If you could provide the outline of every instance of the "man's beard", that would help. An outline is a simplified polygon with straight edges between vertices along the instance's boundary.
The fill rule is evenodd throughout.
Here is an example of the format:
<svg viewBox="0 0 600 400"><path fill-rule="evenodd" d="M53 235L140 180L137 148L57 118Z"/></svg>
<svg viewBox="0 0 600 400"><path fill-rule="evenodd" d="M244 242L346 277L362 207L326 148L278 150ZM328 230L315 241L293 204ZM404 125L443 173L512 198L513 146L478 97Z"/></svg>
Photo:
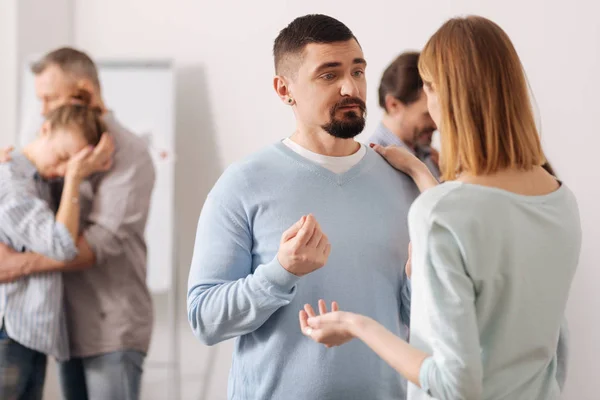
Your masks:
<svg viewBox="0 0 600 400"><path fill-rule="evenodd" d="M434 133L436 129L435 127L429 127L415 132L413 142L415 147L427 148L431 146L432 138Z"/></svg>
<svg viewBox="0 0 600 400"><path fill-rule="evenodd" d="M345 98L333 106L330 111L330 122L322 126L323 129L334 137L344 139L349 139L353 138L362 132L365 126L366 112L366 105L360 98ZM337 111L342 107L346 107L351 105L356 105L360 109L359 113L353 110L344 111L343 119L337 119L336 116Z"/></svg>

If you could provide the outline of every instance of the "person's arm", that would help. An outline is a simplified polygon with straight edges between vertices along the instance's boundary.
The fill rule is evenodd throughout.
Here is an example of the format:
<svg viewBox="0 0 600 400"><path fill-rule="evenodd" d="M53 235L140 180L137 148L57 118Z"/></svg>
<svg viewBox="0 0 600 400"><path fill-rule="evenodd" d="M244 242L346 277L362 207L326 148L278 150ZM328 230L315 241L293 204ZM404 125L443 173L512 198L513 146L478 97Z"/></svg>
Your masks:
<svg viewBox="0 0 600 400"><path fill-rule="evenodd" d="M155 180L155 174L151 159L149 157L146 163L142 163L138 160L115 166L115 169L101 178L95 191L91 211L87 219L87 226L78 240L77 245L79 252L76 258L68 262L60 262L34 254L15 255L14 263L22 265L26 263L28 274L52 271L61 271L65 272L76 271L88 268L94 265L105 263L108 258L120 256L124 250L124 238L133 235L143 236ZM61 199L65 196L66 182Z"/></svg>
<svg viewBox="0 0 600 400"><path fill-rule="evenodd" d="M21 278L35 273L50 272L64 272L81 270L89 267L93 265L95 260L94 254L84 238L80 237L77 244L77 255L71 261L61 261L50 258L38 253L28 252L23 253L16 251L4 244L0 243L0 283L11 282Z"/></svg>
<svg viewBox="0 0 600 400"><path fill-rule="evenodd" d="M363 321L357 324L358 328L355 335L368 346L399 373L409 381L418 386L421 386L420 381L421 368L425 360L430 356L426 353L413 347L404 340L398 337L377 322L369 318L361 317Z"/></svg>
<svg viewBox="0 0 600 400"><path fill-rule="evenodd" d="M355 338L361 340L399 373L415 385L420 386L420 375L421 365L430 355L410 345L404 340L396 336L379 323L366 316L349 312L340 312L336 302L332 302L332 312L328 313L325 302L321 299L319 303L320 316L317 317L312 305L306 304L299 314L299 321L302 332L315 341L330 347L339 346Z"/></svg>
<svg viewBox="0 0 600 400"><path fill-rule="evenodd" d="M91 211L86 220L86 227L83 232L83 238L91 250L94 258L93 265L104 265L108 260L122 256L127 241L132 239L137 240L143 240L155 181L155 170L152 160L149 156L137 154L121 154L109 173L101 177L95 188ZM88 258L82 262L91 260Z"/></svg>
<svg viewBox="0 0 600 400"><path fill-rule="evenodd" d="M113 142L109 136L105 134L95 149L87 148L83 149L70 159L68 163L58 210L55 217L44 201L37 199L44 204L46 211L39 216L47 221L51 218L58 227L64 227L71 237L75 254L65 257L58 257L45 251L41 251L35 246L27 246L27 252L23 253L11 251L7 246L0 244L0 282L8 282L35 273L58 271L73 271L89 267L95 263L96 257L92 251L87 239L79 236L80 213L79 196L79 188L81 181L93 173L108 170L112 164L110 159L114 150ZM76 247L74 243L77 239Z"/></svg>
<svg viewBox="0 0 600 400"><path fill-rule="evenodd" d="M478 330L475 313L475 292L472 282L465 271L465 266L459 247L450 231L435 222L431 223L425 236L413 238L413 262L415 266L413 281L422 311L427 310L427 315L419 315L419 331L428 333L426 340L431 349L431 356L410 345L378 323L364 316L342 312L329 313L316 317L310 309L300 312L300 325L303 332L317 342L332 346L343 344L353 337L361 340L397 371L432 397L441 400L453 400L457 399L476 400L482 397L483 377ZM426 220L418 223L427 224Z"/></svg>
<svg viewBox="0 0 600 400"><path fill-rule="evenodd" d="M82 181L93 173L103 169L94 160L91 154L95 151L89 146L84 148L68 160L67 165L61 199L56 216L56 221L64 225L70 233L75 242L79 235L80 212L79 197L79 188Z"/></svg>
<svg viewBox="0 0 600 400"><path fill-rule="evenodd" d="M16 243L23 243L28 251L36 252L57 261L67 261L73 259L77 254L77 249L71 233L63 223L55 220L54 214L46 202L32 195L16 195L3 201L0 210L2 228L6 236Z"/></svg>
<svg viewBox="0 0 600 400"><path fill-rule="evenodd" d="M18 243L23 243L27 251L38 253L56 261L69 261L77 256L77 249L75 245L78 236L79 224L79 186L82 180L94 171L94 166L90 161L89 156L91 152L91 148L84 148L68 161L65 179L65 186L56 218L45 201L32 195L27 189L16 191L14 195L4 200L2 211L3 220L1 221L7 237Z"/></svg>
<svg viewBox="0 0 600 400"><path fill-rule="evenodd" d="M56 217L56 221L66 227L74 241L78 238L79 230L80 207L79 202L79 189L82 179L80 175L74 171L67 171L64 182L64 186Z"/></svg>
<svg viewBox="0 0 600 400"><path fill-rule="evenodd" d="M252 274L252 234L243 209L235 209L233 205L229 207L209 194L202 209L198 223L192 262L189 273L187 303L188 319L195 336L207 345L213 345L225 340L252 332L259 328L275 311L291 302L296 293L295 285L300 278L286 270L280 263L277 257L259 267Z"/></svg>
<svg viewBox="0 0 600 400"><path fill-rule="evenodd" d="M424 360L419 373L419 382L422 389L433 397L441 400L462 399L480 399L482 394L483 377L479 337L475 307L476 295L474 285L466 271L466 266L457 239L446 226L427 215L419 219L417 214L413 224L421 224L424 228L423 234L415 236L412 241L413 284L415 292L419 291L418 300L430 312L425 316L420 316L420 331L430 333L425 340L430 345L432 356Z"/></svg>
<svg viewBox="0 0 600 400"><path fill-rule="evenodd" d="M70 259L58 259L49 257L45 254L32 249L25 253L17 253L4 250L0 251L0 282L4 282L35 273L58 271L65 272L81 270L105 262L107 258L119 256L123 251L123 238L132 234L143 235L155 178L152 160L148 157L147 162L133 161L115 166L114 170L100 179L95 192L91 212L87 219L88 226L77 240L77 257ZM103 137L103 145L98 147L93 151L85 170L104 171L113 166L104 160L113 153L113 142L107 137ZM69 199L69 195L65 193L65 186L60 199Z"/></svg>
<svg viewBox="0 0 600 400"><path fill-rule="evenodd" d="M419 164L415 164L413 169L408 173L411 177L418 187L420 192L423 192L439 184L437 180L433 175L429 169L423 162Z"/></svg>
<svg viewBox="0 0 600 400"><path fill-rule="evenodd" d="M390 165L396 169L410 176L418 187L420 192L423 192L439 184L437 180L426 165L407 149L402 147L394 146L388 146L386 147L375 144L371 144L371 147L378 153L383 156Z"/></svg>

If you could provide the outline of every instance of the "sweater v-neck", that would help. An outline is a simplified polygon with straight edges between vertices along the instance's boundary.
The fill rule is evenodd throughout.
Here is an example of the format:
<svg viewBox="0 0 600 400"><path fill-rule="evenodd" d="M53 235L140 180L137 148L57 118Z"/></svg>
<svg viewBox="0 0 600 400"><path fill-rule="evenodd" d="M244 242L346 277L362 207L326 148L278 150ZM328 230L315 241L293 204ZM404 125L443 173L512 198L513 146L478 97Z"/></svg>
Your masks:
<svg viewBox="0 0 600 400"><path fill-rule="evenodd" d="M286 156L292 159L301 166L324 179L328 180L333 183L342 186L358 176L364 171L371 167L375 160L375 152L368 148L365 154L361 160L347 171L343 173L337 174L326 168L313 162L292 150L281 141L277 141L274 146L278 150Z"/></svg>

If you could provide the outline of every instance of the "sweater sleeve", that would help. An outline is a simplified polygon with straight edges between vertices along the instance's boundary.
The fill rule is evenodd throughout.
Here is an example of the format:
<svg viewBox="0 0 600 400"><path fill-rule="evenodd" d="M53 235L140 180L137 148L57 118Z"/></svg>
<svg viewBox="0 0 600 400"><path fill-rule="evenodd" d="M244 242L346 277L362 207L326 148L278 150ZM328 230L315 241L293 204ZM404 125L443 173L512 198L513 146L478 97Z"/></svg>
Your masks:
<svg viewBox="0 0 600 400"><path fill-rule="evenodd" d="M482 395L483 373L475 308L475 291L473 283L466 272L459 246L451 232L442 225L431 221L426 236L413 238L413 247L415 253L424 251L425 256L420 264L423 269L419 274L419 278L424 280L423 285L419 287L425 291L420 294L420 298L431 312L425 320L428 325L424 329L432 335L428 340L432 348L432 355L423 362L420 372L420 387L431 396L439 400L480 399Z"/></svg>
<svg viewBox="0 0 600 400"><path fill-rule="evenodd" d="M203 343L210 345L255 331L279 308L290 303L295 294L295 285L299 278L283 268L276 257L271 261L259 267L252 273L252 250L253 236L243 210L235 210L222 204L219 200L209 195L203 207L198 224L193 257L189 274L187 302L188 319L194 333Z"/></svg>

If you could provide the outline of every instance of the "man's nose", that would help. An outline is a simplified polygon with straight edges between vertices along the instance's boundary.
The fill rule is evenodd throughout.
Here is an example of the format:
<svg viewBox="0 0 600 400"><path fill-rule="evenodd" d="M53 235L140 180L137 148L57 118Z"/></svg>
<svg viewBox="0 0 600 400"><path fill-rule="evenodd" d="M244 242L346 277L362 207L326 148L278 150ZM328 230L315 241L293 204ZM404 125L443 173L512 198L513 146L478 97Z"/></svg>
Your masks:
<svg viewBox="0 0 600 400"><path fill-rule="evenodd" d="M355 97L359 97L360 93L357 83L352 77L351 77L344 79L341 90L341 95L344 96Z"/></svg>

